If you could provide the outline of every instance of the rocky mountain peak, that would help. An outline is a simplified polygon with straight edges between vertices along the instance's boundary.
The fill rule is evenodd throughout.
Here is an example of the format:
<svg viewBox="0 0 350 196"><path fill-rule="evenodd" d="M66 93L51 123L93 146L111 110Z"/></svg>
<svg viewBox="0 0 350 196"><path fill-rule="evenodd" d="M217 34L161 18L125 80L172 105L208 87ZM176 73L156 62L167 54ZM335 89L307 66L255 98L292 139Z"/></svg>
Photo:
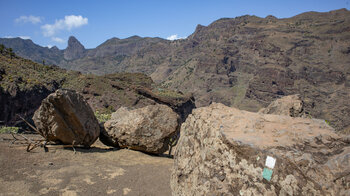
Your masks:
<svg viewBox="0 0 350 196"><path fill-rule="evenodd" d="M83 45L78 41L78 39L73 36L70 36L68 42L68 47L72 47L77 46L81 47L85 49Z"/></svg>
<svg viewBox="0 0 350 196"><path fill-rule="evenodd" d="M67 60L72 60L80 58L84 56L86 51L84 46L73 36L70 36L68 41L68 45L66 49L64 51L64 58Z"/></svg>
<svg viewBox="0 0 350 196"><path fill-rule="evenodd" d="M207 26L204 26L200 24L199 23L196 27L196 28L193 34L188 37L192 39L193 39L197 37L199 35L197 34L201 34L199 33Z"/></svg>
<svg viewBox="0 0 350 196"><path fill-rule="evenodd" d="M59 48L56 46L54 46L50 48L50 50L55 51L59 51Z"/></svg>

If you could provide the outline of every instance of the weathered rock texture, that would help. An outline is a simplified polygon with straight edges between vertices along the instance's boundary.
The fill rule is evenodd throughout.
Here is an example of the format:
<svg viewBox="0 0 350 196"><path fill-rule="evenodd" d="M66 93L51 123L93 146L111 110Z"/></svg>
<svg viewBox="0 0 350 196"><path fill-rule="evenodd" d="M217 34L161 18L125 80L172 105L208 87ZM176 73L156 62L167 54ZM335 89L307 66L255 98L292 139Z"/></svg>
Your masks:
<svg viewBox="0 0 350 196"><path fill-rule="evenodd" d="M105 129L113 140L118 143L121 148L128 148L145 152L160 154L164 152L168 149L169 141L171 137L175 136L178 130L179 116L167 106L158 104L156 105L151 105L141 108L129 111L127 108L123 107L119 109L113 114L111 119L105 123Z"/></svg>
<svg viewBox="0 0 350 196"><path fill-rule="evenodd" d="M47 141L51 141L66 144L83 145L87 147L94 143L99 136L100 130L98 122L92 110L82 96L74 91L70 90L62 90L60 89L53 93L43 100L41 105L38 110L34 113L33 120L38 130L42 136L46 138Z"/></svg>
<svg viewBox="0 0 350 196"><path fill-rule="evenodd" d="M208 107L198 108L189 116L181 128L181 136L177 148L173 170L171 177L171 184L173 195L312 195L350 195L350 182L349 172L350 168L350 149L349 140L340 137L322 120L254 113L227 107L221 104L213 104ZM276 159L275 165L269 170L265 163L268 155ZM268 174L272 169L272 175L270 181Z"/></svg>
<svg viewBox="0 0 350 196"><path fill-rule="evenodd" d="M301 117L305 116L304 105L304 104L299 95L295 95L285 96L272 102L269 106L260 110L259 109L259 113L270 114L284 115L294 117Z"/></svg>

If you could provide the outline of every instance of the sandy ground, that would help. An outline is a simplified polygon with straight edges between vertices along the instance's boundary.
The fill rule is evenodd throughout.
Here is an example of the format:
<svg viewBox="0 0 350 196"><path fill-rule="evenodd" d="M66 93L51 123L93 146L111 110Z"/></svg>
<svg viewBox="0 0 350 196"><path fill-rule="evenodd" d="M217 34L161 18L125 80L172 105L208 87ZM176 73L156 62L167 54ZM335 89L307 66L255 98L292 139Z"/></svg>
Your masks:
<svg viewBox="0 0 350 196"><path fill-rule="evenodd" d="M0 134L0 196L17 195L61 195L65 196L72 195L82 195L86 196L105 195L157 195L164 196L171 195L170 184L170 175L173 159L165 157L153 156L139 152L125 149L121 150L116 150L109 148L97 141L91 149L76 148L77 152L74 154L72 148L50 147L49 152L45 152L43 148L39 147L30 152L26 152L26 145L23 139L12 144L13 140L11 134ZM39 135L24 135L33 139L40 139Z"/></svg>

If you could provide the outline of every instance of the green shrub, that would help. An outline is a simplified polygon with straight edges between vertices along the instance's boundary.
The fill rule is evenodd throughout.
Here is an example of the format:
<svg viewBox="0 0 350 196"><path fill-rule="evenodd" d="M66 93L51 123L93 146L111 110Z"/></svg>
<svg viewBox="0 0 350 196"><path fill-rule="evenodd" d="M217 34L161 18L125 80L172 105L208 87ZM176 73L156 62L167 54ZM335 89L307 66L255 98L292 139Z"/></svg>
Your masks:
<svg viewBox="0 0 350 196"><path fill-rule="evenodd" d="M94 113L96 117L99 122L99 123L103 123L111 119L111 113L103 113L97 110L96 111L95 113Z"/></svg>
<svg viewBox="0 0 350 196"><path fill-rule="evenodd" d="M17 133L19 129L18 127L9 127L5 126L0 128L0 133Z"/></svg>

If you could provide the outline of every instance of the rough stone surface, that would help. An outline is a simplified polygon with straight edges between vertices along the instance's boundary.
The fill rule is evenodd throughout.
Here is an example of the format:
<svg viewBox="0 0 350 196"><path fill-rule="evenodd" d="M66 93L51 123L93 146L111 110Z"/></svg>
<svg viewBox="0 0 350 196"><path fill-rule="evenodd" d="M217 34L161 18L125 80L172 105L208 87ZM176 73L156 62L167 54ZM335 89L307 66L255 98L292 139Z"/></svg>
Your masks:
<svg viewBox="0 0 350 196"><path fill-rule="evenodd" d="M112 137L111 138L107 132L104 127L104 123L100 123L100 132L99 139L104 145L109 146L116 148L118 148L119 150L120 147L118 143L116 137L114 140Z"/></svg>
<svg viewBox="0 0 350 196"><path fill-rule="evenodd" d="M62 90L60 89L53 93L43 100L41 105L38 110L34 113L33 120L38 130L42 136L46 138L47 141L51 141L59 143L67 144L82 145L87 147L94 143L99 136L100 130L98 122L92 110L83 97L83 96L71 90Z"/></svg>
<svg viewBox="0 0 350 196"><path fill-rule="evenodd" d="M305 116L304 105L303 101L301 99L300 95L296 94L296 95L285 96L274 101L267 107L260 110L259 109L259 113L270 114L284 115L294 117L301 117Z"/></svg>
<svg viewBox="0 0 350 196"><path fill-rule="evenodd" d="M181 136L175 154L175 160L171 177L171 184L173 195L350 195L350 178L349 174L350 168L349 152L350 148L349 138L340 137L323 120L302 118L247 112L219 104L213 104L207 107L198 108L189 116L181 128ZM265 163L268 155L276 160L272 173L271 179L267 180L269 171ZM265 168L264 174L267 179L262 176Z"/></svg>
<svg viewBox="0 0 350 196"><path fill-rule="evenodd" d="M104 126L111 138L118 143L121 148L128 148L145 152L160 154L164 152L168 149L169 140L178 132L180 117L167 106L158 104L156 105L150 105L143 108L132 110L122 107L112 114L111 120L107 121Z"/></svg>

